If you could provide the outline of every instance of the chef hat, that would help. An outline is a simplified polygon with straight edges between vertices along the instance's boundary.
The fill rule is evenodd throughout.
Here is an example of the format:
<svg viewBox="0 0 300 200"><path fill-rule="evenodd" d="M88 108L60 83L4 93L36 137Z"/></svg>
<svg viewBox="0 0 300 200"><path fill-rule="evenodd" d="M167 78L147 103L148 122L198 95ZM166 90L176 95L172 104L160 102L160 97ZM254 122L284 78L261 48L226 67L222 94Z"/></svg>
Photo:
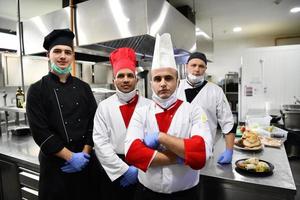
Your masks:
<svg viewBox="0 0 300 200"><path fill-rule="evenodd" d="M160 36L157 33L155 45L153 58L152 65L152 71L153 69L166 68L172 68L176 70L176 65L171 37L169 33L165 33Z"/></svg>
<svg viewBox="0 0 300 200"><path fill-rule="evenodd" d="M115 76L120 69L124 69L126 68L131 70L134 72L135 72L136 64L136 59L135 52L133 49L129 48L119 48L115 50L110 54L110 61L113 68L113 73Z"/></svg>
<svg viewBox="0 0 300 200"><path fill-rule="evenodd" d="M44 40L43 47L48 51L50 51L52 47L53 47L56 45L66 45L71 47L72 49L73 47L73 40L75 35L74 34L71 30L67 29L55 29L44 38Z"/></svg>

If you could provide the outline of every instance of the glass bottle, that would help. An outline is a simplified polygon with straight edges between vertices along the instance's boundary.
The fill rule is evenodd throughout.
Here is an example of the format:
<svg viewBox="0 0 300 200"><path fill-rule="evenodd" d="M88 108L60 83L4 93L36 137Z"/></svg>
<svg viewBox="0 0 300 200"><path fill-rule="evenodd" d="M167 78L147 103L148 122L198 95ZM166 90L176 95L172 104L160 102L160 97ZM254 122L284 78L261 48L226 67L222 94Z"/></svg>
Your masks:
<svg viewBox="0 0 300 200"><path fill-rule="evenodd" d="M23 105L25 101L25 96L23 91L21 87L19 86L16 93L16 106L19 108L23 108Z"/></svg>

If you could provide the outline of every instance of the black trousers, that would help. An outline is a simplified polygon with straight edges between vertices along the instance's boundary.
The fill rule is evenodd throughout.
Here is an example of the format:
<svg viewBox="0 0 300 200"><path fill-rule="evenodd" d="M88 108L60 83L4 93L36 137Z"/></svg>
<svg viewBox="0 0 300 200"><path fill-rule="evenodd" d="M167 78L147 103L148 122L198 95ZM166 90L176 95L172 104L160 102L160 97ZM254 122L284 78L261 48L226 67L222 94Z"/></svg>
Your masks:
<svg viewBox="0 0 300 200"><path fill-rule="evenodd" d="M133 200L136 188L136 185L131 185L127 187L123 188L120 184L120 180L122 179L122 176L112 182L108 176L105 171L101 165L101 185L100 192L101 194L99 199L108 200L122 200L120 199L129 200ZM124 160L124 155L117 155L123 160Z"/></svg>
<svg viewBox="0 0 300 200"><path fill-rule="evenodd" d="M189 189L182 191L172 193L168 194L155 192L147 188L140 183L138 183L137 186L134 200L199 200L199 186L197 185Z"/></svg>
<svg viewBox="0 0 300 200"><path fill-rule="evenodd" d="M40 165L39 195L39 200L87 200L91 200L95 199L100 200L100 190L99 192L101 174L100 173L100 165L94 153L91 153L91 157L89 163L86 168L79 172L73 173L66 173L62 172L60 168L63 166L65 161L61 159L54 156L46 156L41 151L39 155Z"/></svg>

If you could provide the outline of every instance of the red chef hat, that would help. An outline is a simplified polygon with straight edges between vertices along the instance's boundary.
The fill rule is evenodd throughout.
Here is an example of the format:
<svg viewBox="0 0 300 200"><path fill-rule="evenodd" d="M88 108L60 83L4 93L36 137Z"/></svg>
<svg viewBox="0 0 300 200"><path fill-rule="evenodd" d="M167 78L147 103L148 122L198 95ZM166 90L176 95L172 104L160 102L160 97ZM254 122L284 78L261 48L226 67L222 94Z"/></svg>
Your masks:
<svg viewBox="0 0 300 200"><path fill-rule="evenodd" d="M124 69L126 68L131 70L134 72L135 72L136 64L136 59L135 52L133 49L129 48L119 48L115 50L110 54L110 61L113 68L113 72L114 76L116 75L119 70Z"/></svg>

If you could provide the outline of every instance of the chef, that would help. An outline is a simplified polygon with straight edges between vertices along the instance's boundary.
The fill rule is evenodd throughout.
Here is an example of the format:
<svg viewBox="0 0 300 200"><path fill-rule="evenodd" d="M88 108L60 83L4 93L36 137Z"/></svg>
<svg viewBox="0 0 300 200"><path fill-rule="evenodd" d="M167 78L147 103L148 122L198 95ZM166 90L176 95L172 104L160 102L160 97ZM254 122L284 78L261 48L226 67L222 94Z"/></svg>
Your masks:
<svg viewBox="0 0 300 200"><path fill-rule="evenodd" d="M156 40L151 72L151 83L153 94L151 104L136 109L128 129L125 142L125 146L126 160L131 164L139 168L138 178L139 182L135 196L137 200L143 199L147 200L166 199L182 200L186 199L193 200L199 199L197 185L199 181L199 171L205 164L207 159L211 154L211 147L212 143L210 130L205 112L199 107L193 106L189 103L177 99L176 95L176 91L178 83L178 75L175 62L170 34L163 34L161 37L157 35Z"/></svg>
<svg viewBox="0 0 300 200"><path fill-rule="evenodd" d="M133 199L137 178L138 171L136 167L126 163L124 160L124 144L127 128L131 120L132 115L135 109L144 105L148 104L150 100L146 99L138 94L136 87L138 80L136 74L136 58L134 50L130 48L119 48L112 52L110 56L110 61L113 68L114 83L117 93L99 103L95 116L94 121L93 139L94 138L96 154L103 168L103 177L101 183L102 190L100 199L104 199L108 200L113 199L117 200L122 199Z"/></svg>
<svg viewBox="0 0 300 200"><path fill-rule="evenodd" d="M187 75L187 79L181 80L178 89L177 96L178 98L189 102L193 105L200 105L205 111L208 117L208 121L212 135L214 141L217 130L217 125L219 122L221 129L225 136L226 147L224 151L218 158L218 163L222 164L226 164L231 163L232 159L235 134L233 116L229 105L225 95L220 87L213 83L209 82L204 79L204 75L207 68L207 60L205 54L198 52L194 52L196 53L192 53L188 59L186 67Z"/></svg>
<svg viewBox="0 0 300 200"><path fill-rule="evenodd" d="M31 85L28 91L26 110L33 138L40 147L39 159L40 163L39 196L39 200L52 199L68 200L93 199L95 193L93 181L97 171L95 168L97 159L92 150L93 144L92 136L93 120L97 105L91 90L88 84L75 77L70 74L71 69L71 64L74 60L74 55L73 42L74 34L68 29L55 29L44 38L43 47L48 51L47 53L50 63L50 73Z"/></svg>

